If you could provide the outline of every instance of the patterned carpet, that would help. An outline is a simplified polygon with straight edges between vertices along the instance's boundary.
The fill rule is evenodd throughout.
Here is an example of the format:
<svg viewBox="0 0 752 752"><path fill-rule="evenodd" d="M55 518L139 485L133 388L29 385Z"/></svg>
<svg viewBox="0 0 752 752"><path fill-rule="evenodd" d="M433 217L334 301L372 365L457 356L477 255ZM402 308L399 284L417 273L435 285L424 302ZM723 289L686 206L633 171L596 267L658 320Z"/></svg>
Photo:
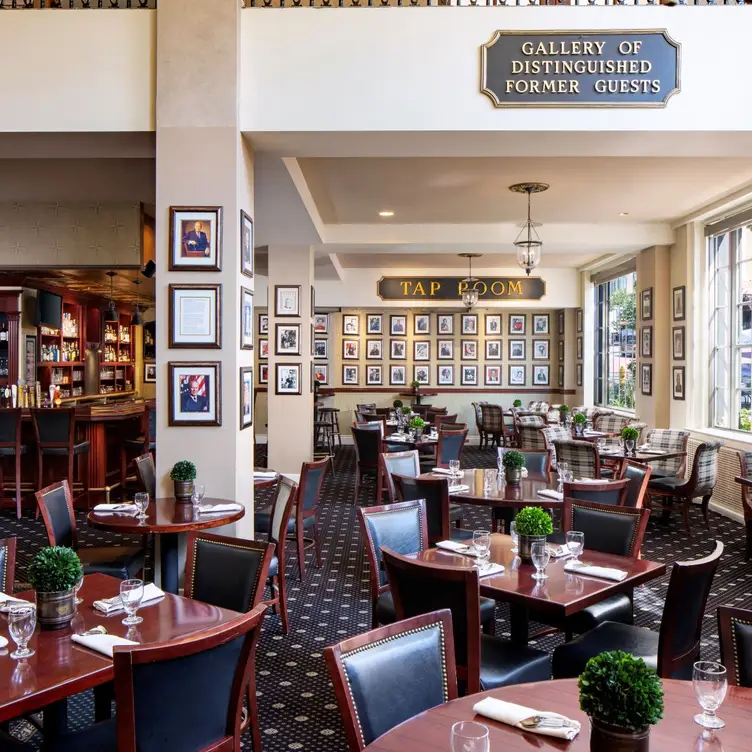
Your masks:
<svg viewBox="0 0 752 752"><path fill-rule="evenodd" d="M368 630L370 623L368 575L360 543L360 533L352 501L355 456L352 448L343 448L336 459L337 478L328 475L322 491L320 517L323 540L324 567L316 570L309 555L307 575L302 583L298 580L296 556L289 554L287 573L289 599L290 633L283 638L278 616L270 614L266 618L257 656L260 724L264 751L300 750L336 752L347 748L321 649L348 637ZM726 547L709 601L703 640L703 658L718 658L714 609L722 603L752 608L752 564L744 563L744 527L718 515L712 515L712 535L700 528L698 512L695 536L689 540L674 517L666 527L651 520L643 547L644 558L668 562L697 558L712 551L714 539L721 539ZM27 517L18 523L7 509L0 518L0 538L16 534L20 539L18 580L23 580L30 556L45 542L42 523ZM667 576L635 592L636 624L657 630L667 583ZM89 724L94 719L90 695L84 693L70 702L70 727L75 728ZM469 447L463 459L464 467L495 467L494 453ZM488 526L491 515L480 507L466 506L464 525L468 528ZM87 528L83 520L78 520L82 545L114 543L114 537ZM497 635L509 635L506 607L497 608ZM373 504L374 485L363 485L359 504ZM13 733L27 738L33 729L25 724L14 724ZM541 639L539 646L550 649L562 639L558 635ZM270 491L259 495L259 506L270 503ZM39 735L31 735L31 743L38 749ZM244 747L252 748L248 738Z"/></svg>

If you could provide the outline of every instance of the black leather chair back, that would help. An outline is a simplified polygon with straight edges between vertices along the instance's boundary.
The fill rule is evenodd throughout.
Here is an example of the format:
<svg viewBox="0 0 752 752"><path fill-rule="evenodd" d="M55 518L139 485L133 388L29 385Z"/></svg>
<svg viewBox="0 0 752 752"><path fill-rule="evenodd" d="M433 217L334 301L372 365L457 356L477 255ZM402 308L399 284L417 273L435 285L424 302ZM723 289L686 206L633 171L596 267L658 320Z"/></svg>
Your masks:
<svg viewBox="0 0 752 752"><path fill-rule="evenodd" d="M328 466L328 459L322 462L314 463L304 463L304 467L307 467L306 474L306 481L302 498L302 508L304 512L309 512L316 508L318 503L321 486Z"/></svg>
<svg viewBox="0 0 752 752"><path fill-rule="evenodd" d="M19 419L21 415L21 409L0 409L0 444L15 444L17 440L20 423Z"/></svg>
<svg viewBox="0 0 752 752"><path fill-rule="evenodd" d="M389 487L391 499L396 499L396 491L394 482L392 476L393 473L405 476L416 477L421 473L420 466L419 454L417 450L412 450L408 452L384 453L381 455L384 466L386 470L386 480Z"/></svg>
<svg viewBox="0 0 752 752"><path fill-rule="evenodd" d="M151 499L156 498L156 475L153 457L150 453L138 457L134 460L141 484L145 491L149 494Z"/></svg>
<svg viewBox="0 0 752 752"><path fill-rule="evenodd" d="M625 556L636 556L635 547L638 543L638 536L641 518L640 511L617 507L612 510L605 510L590 507L586 504L581 505L574 501L571 505L571 514L572 518L571 529L584 533L586 548L603 553Z"/></svg>
<svg viewBox="0 0 752 752"><path fill-rule="evenodd" d="M57 408L53 409L35 409L32 413L36 427L39 442L43 444L62 443L68 443L71 427L71 421L74 420L74 408Z"/></svg>
<svg viewBox="0 0 752 752"><path fill-rule="evenodd" d="M579 487L564 492L569 497L581 501L614 506L618 505L622 495L622 487L613 489L609 488L604 490L589 490L585 488Z"/></svg>
<svg viewBox="0 0 752 752"><path fill-rule="evenodd" d="M640 493L646 473L643 467L637 466L630 463L625 466L623 478L628 479L629 483L627 489L624 506L635 508L640 500Z"/></svg>
<svg viewBox="0 0 752 752"><path fill-rule="evenodd" d="M375 429L368 429L364 427L357 428L353 428L352 431L355 442L356 454L358 461L365 466L376 467L378 463L378 456L381 450L382 435L380 424L374 424Z"/></svg>
<svg viewBox="0 0 752 752"><path fill-rule="evenodd" d="M10 595L13 594L15 574L15 565L17 542L15 537L0 540L0 592Z"/></svg>
<svg viewBox="0 0 752 752"><path fill-rule="evenodd" d="M522 452L525 459L525 467L530 475L548 476L550 460L550 451L542 452Z"/></svg>
<svg viewBox="0 0 752 752"><path fill-rule="evenodd" d="M718 629L721 653L721 663L727 668L727 676L729 685L748 687L752 687L752 611L728 606L720 606L718 610Z"/></svg>
<svg viewBox="0 0 752 752"><path fill-rule="evenodd" d="M54 537L54 542L50 540L50 545L69 547L74 547L74 523L68 505L65 487L61 484L51 490L41 494L40 499L42 504L44 504Z"/></svg>
<svg viewBox="0 0 752 752"><path fill-rule="evenodd" d="M404 501L425 499L425 505L428 536L430 542L435 542L442 539L442 532L449 527L448 514L449 516L448 501L445 505L441 484L422 482L417 478L410 478L394 474L393 478L398 491L398 496Z"/></svg>
<svg viewBox="0 0 752 752"><path fill-rule="evenodd" d="M157 434L157 414L155 408L149 407L148 410L148 430L149 436L148 436L150 443L156 442Z"/></svg>
<svg viewBox="0 0 752 752"><path fill-rule="evenodd" d="M437 462L441 465L445 465L454 460L460 461L462 451L467 435L467 428L463 431L455 432L440 430L437 451Z"/></svg>

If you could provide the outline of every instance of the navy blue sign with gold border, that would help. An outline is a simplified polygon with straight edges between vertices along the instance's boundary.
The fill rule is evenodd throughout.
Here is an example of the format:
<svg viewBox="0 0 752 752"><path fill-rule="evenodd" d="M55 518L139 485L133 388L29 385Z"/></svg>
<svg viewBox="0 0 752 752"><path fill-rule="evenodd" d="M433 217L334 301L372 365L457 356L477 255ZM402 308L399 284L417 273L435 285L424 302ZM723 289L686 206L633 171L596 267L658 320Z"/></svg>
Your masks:
<svg viewBox="0 0 752 752"><path fill-rule="evenodd" d="M377 293L383 300L418 301L460 301L468 283L461 277L382 277L378 282ZM478 278L474 286L481 300L513 301L542 299L546 292L546 283L540 277L501 277L487 278Z"/></svg>

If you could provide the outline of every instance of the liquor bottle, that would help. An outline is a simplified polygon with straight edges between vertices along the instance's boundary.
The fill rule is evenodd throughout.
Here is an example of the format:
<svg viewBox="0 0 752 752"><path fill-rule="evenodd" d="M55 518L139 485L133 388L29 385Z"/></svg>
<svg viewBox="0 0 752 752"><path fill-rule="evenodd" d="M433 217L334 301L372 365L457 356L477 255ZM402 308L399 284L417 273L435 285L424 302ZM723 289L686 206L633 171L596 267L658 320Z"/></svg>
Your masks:
<svg viewBox="0 0 752 752"><path fill-rule="evenodd" d="M7 341L8 339L8 332L7 323L5 322L4 321L0 327L0 341Z"/></svg>

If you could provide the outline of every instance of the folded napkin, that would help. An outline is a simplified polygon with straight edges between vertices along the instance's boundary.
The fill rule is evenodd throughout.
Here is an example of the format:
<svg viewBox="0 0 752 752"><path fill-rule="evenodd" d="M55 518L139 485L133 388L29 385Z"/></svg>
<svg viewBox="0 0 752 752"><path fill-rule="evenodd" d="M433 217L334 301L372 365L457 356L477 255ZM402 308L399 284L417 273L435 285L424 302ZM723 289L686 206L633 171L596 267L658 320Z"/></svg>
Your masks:
<svg viewBox="0 0 752 752"><path fill-rule="evenodd" d="M668 450L646 449L639 450L642 454L651 455L660 455L668 453Z"/></svg>
<svg viewBox="0 0 752 752"><path fill-rule="evenodd" d="M572 482L579 484L597 484L604 483L604 479L588 478L581 479L576 479Z"/></svg>
<svg viewBox="0 0 752 752"><path fill-rule="evenodd" d="M483 570L479 570L479 576L482 578L486 577L500 574L504 572L504 566L500 564L491 562Z"/></svg>
<svg viewBox="0 0 752 752"><path fill-rule="evenodd" d="M1 592L0 593L0 611L4 611L8 610L13 605L28 605L29 601L19 599Z"/></svg>
<svg viewBox="0 0 752 752"><path fill-rule="evenodd" d="M111 658L113 657L113 648L120 645L138 645L139 643L114 635L104 634L95 634L83 635L74 634L70 637L74 642Z"/></svg>
<svg viewBox="0 0 752 752"><path fill-rule="evenodd" d="M449 490L450 493L459 493L466 492L470 491L470 486L461 484L459 485L450 485Z"/></svg>
<svg viewBox="0 0 752 752"><path fill-rule="evenodd" d="M111 598L94 601L93 604L94 608L102 612L107 616L124 611L120 595ZM144 586L144 595L142 601L142 606L154 601L164 596L166 594L153 583L149 583Z"/></svg>
<svg viewBox="0 0 752 752"><path fill-rule="evenodd" d="M566 557L572 555L567 545L553 545L549 544L548 549L552 558L561 558Z"/></svg>
<svg viewBox="0 0 752 752"><path fill-rule="evenodd" d="M254 479L272 479L276 477L277 473L274 471L254 471L253 474Z"/></svg>
<svg viewBox="0 0 752 752"><path fill-rule="evenodd" d="M451 470L444 468L434 467L431 472L435 474L447 475L451 476L452 474Z"/></svg>
<svg viewBox="0 0 752 752"><path fill-rule="evenodd" d="M563 500L563 494L555 490L549 489L545 489L537 492L537 495L542 497L549 498L557 500Z"/></svg>
<svg viewBox="0 0 752 752"><path fill-rule="evenodd" d="M627 572L617 569L583 564L572 561L565 564L564 569L566 572L606 579L619 582L623 581L627 576Z"/></svg>
<svg viewBox="0 0 752 752"><path fill-rule="evenodd" d="M4 637L0 636L0 649L6 648L8 644L8 640Z"/></svg>
<svg viewBox="0 0 752 752"><path fill-rule="evenodd" d="M479 554L473 546L456 541L448 540L436 542L436 547L442 549L452 552L475 557Z"/></svg>
<svg viewBox="0 0 752 752"><path fill-rule="evenodd" d="M562 715L545 711L539 711L519 705L490 697L486 697L473 706L474 712L502 723L517 727L522 730L543 735L569 740L574 739L580 731L581 725L578 721L571 720ZM521 721L536 717L543 718L553 721L561 720L564 725L558 726L522 726Z"/></svg>
<svg viewBox="0 0 752 752"><path fill-rule="evenodd" d="M99 514L109 515L110 514L116 514L137 515L139 511L137 507L133 504L118 503L108 504L103 503L95 506L92 511Z"/></svg>
<svg viewBox="0 0 752 752"><path fill-rule="evenodd" d="M243 509L242 504L232 503L225 504L220 504L201 506L199 508L199 514L212 513L218 513L239 511Z"/></svg>

